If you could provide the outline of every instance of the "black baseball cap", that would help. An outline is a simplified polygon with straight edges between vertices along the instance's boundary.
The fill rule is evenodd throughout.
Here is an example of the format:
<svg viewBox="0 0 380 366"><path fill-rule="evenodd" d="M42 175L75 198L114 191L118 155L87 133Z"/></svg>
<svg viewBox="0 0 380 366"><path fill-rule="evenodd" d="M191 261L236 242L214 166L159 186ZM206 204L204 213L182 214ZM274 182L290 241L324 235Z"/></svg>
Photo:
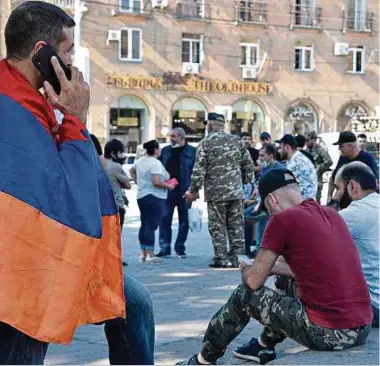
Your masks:
<svg viewBox="0 0 380 366"><path fill-rule="evenodd" d="M296 138L292 135L291 134L287 134L283 136L282 139L274 141L277 143L282 143L288 145L290 145L294 150L297 146L297 142Z"/></svg>
<svg viewBox="0 0 380 366"><path fill-rule="evenodd" d="M225 123L225 118L222 114L214 113L209 113L206 121L204 121L204 125L207 125L208 121L217 121L223 123Z"/></svg>
<svg viewBox="0 0 380 366"><path fill-rule="evenodd" d="M262 132L260 135L260 140L262 141L266 140L271 139L271 135L267 132Z"/></svg>
<svg viewBox="0 0 380 366"><path fill-rule="evenodd" d="M349 143L356 142L357 140L356 136L353 132L349 131L344 131L340 133L339 138L337 142L333 143L333 145L340 145L345 143Z"/></svg>
<svg viewBox="0 0 380 366"><path fill-rule="evenodd" d="M285 168L276 168L268 171L260 178L258 187L261 200L261 207L264 207L264 202L267 196L273 192L281 188L291 184L298 183L298 181L294 175L291 171ZM290 174L290 178L286 177Z"/></svg>

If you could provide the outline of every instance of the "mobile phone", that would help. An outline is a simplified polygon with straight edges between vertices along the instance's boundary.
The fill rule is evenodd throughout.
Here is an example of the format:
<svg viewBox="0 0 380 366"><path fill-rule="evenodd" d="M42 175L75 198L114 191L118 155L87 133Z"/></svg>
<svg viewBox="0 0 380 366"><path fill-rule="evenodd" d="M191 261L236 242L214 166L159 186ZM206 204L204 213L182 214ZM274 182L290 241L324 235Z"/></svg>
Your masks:
<svg viewBox="0 0 380 366"><path fill-rule="evenodd" d="M46 81L48 81L52 86L55 92L59 95L61 91L60 83L51 62L51 58L54 56L57 58L68 80L71 80L71 70L63 62L51 45L48 44L43 47L33 56L32 61L35 66L39 71Z"/></svg>

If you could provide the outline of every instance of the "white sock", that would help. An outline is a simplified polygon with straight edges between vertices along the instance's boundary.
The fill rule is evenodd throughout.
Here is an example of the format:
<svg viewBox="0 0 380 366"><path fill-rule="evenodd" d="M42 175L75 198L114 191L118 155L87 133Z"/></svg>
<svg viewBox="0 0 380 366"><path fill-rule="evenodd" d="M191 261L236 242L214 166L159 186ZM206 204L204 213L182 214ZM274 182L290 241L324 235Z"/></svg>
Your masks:
<svg viewBox="0 0 380 366"><path fill-rule="evenodd" d="M200 352L197 357L199 363L201 364L208 365L212 363L206 361L201 354Z"/></svg>

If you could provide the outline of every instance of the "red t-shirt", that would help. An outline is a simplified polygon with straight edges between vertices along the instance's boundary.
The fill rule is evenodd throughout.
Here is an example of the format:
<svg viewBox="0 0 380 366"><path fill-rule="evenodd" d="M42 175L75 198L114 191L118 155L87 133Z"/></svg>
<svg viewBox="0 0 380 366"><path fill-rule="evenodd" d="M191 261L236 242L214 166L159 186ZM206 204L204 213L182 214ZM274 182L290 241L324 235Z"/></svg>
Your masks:
<svg viewBox="0 0 380 366"><path fill-rule="evenodd" d="M305 306L310 321L317 325L332 329L348 329L372 323L372 313L368 288L363 274L359 257L355 244L344 221L337 212L330 208L320 206L313 200L309 199L302 202L299 206L274 214L271 218L266 229L261 246L283 256L289 265L293 273L300 292L300 300Z"/></svg>

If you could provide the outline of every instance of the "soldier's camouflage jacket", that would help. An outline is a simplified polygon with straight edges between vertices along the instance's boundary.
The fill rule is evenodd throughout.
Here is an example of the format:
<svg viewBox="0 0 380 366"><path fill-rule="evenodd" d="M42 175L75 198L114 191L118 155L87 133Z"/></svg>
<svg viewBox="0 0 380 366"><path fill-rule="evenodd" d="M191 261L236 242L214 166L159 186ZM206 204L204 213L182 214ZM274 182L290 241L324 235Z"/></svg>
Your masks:
<svg viewBox="0 0 380 366"><path fill-rule="evenodd" d="M321 180L324 173L328 171L328 170L333 164L333 162L329 154L326 149L325 149L319 145L318 145L313 149L307 149L307 151L313 155L316 165L317 174L318 180Z"/></svg>
<svg viewBox="0 0 380 366"><path fill-rule="evenodd" d="M243 189L243 185L252 181L254 174L254 164L247 149L243 145L238 137L232 135L224 132L210 133L206 138L202 140L198 146L196 160L192 176L192 181L190 187L190 192L198 192L204 185L205 191L205 201L228 201L244 198Z"/></svg>

